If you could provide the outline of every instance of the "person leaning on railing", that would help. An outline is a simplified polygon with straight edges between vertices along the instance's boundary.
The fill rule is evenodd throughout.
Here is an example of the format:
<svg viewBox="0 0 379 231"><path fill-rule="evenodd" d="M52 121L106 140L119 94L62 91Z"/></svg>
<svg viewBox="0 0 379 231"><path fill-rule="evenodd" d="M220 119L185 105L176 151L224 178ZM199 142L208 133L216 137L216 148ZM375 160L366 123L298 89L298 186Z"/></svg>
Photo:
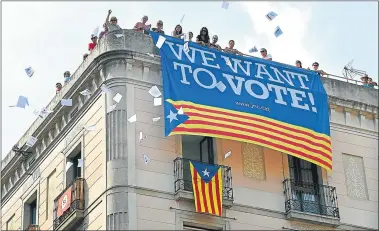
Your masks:
<svg viewBox="0 0 379 231"><path fill-rule="evenodd" d="M300 60L296 60L295 65L297 66L295 67L302 68L302 64Z"/></svg>
<svg viewBox="0 0 379 231"><path fill-rule="evenodd" d="M163 21L159 20L158 19L157 26L156 28L152 28L152 31L155 32L165 35L165 32L163 30Z"/></svg>
<svg viewBox="0 0 379 231"><path fill-rule="evenodd" d="M209 45L209 47L214 48L218 50L222 50L221 46L217 44L218 40L218 36L216 35L215 35L212 37L212 41Z"/></svg>
<svg viewBox="0 0 379 231"><path fill-rule="evenodd" d="M101 38L108 32L108 28L106 23L103 24L103 29L104 29L101 33L100 31L99 38L99 42Z"/></svg>
<svg viewBox="0 0 379 231"><path fill-rule="evenodd" d="M375 82L373 82L371 77L368 77L368 82L367 83L369 88L375 88L373 87L379 85Z"/></svg>
<svg viewBox="0 0 379 231"><path fill-rule="evenodd" d="M92 33L91 38L91 40L92 42L88 44L88 51L92 52L92 50L96 47L98 40L97 35L93 35Z"/></svg>
<svg viewBox="0 0 379 231"><path fill-rule="evenodd" d="M71 79L71 75L69 71L65 71L64 74L64 83L67 84Z"/></svg>
<svg viewBox="0 0 379 231"><path fill-rule="evenodd" d="M62 84L58 82L57 84L56 82L56 94L57 94L61 91L62 87Z"/></svg>
<svg viewBox="0 0 379 231"><path fill-rule="evenodd" d="M148 16L143 16L141 21L136 23L134 27L135 30L139 32L144 32L142 33L147 34L147 31L150 30L151 26L151 24L148 25L146 24L148 20Z"/></svg>
<svg viewBox="0 0 379 231"><path fill-rule="evenodd" d="M177 38L181 38L184 34L182 28L182 27L179 23L178 26L177 24L171 34L171 36Z"/></svg>
<svg viewBox="0 0 379 231"><path fill-rule="evenodd" d="M314 62L312 65L313 71L317 72L320 76L328 75L327 73L322 70L317 69L319 68L319 64L318 62ZM308 69L310 69L309 67Z"/></svg>
<svg viewBox="0 0 379 231"><path fill-rule="evenodd" d="M210 38L209 36L208 29L206 27L202 27L200 31L200 33L196 38L196 42L200 44L201 45L203 45L208 46L210 42Z"/></svg>
<svg viewBox="0 0 379 231"><path fill-rule="evenodd" d="M224 52L231 53L237 55L243 55L243 53L242 53L236 49L234 48L235 42L234 40L230 40L229 43L229 47L225 47L223 50Z"/></svg>
<svg viewBox="0 0 379 231"><path fill-rule="evenodd" d="M272 55L267 53L267 50L265 48L261 48L260 53L262 57L260 57L266 60L271 60L272 62Z"/></svg>

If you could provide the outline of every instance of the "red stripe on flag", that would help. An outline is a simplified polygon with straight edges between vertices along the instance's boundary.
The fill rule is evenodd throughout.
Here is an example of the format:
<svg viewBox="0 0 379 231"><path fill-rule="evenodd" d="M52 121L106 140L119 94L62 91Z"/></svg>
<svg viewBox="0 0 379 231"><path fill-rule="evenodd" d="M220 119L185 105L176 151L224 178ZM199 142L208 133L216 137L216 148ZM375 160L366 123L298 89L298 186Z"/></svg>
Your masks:
<svg viewBox="0 0 379 231"><path fill-rule="evenodd" d="M285 150L290 153L294 153L300 156L302 156L313 160L317 162L322 164L330 169L332 169L331 164L330 164L323 160L317 157L312 156L290 148L280 145L264 140L257 138L244 135L237 134L228 132L212 130L211 129L191 128L177 127L172 131L177 132L185 132L204 133L213 134L226 136L249 140L261 143L275 147L279 149Z"/></svg>
<svg viewBox="0 0 379 231"><path fill-rule="evenodd" d="M212 214L216 214L215 206L214 205L214 201L215 203L213 196L213 190L214 184L212 183L213 181L211 180L208 184L209 197L212 211L211 212Z"/></svg>
<svg viewBox="0 0 379 231"><path fill-rule="evenodd" d="M203 198L204 208L206 213L210 213L209 212L207 201L208 201L206 196L205 187L205 183L203 179L201 179L201 185Z"/></svg>
<svg viewBox="0 0 379 231"><path fill-rule="evenodd" d="M193 166L193 173L194 173L192 177L193 178L192 181L193 179L193 184L195 188L193 189L195 194L196 194L196 200L195 202L197 206L197 210L199 210L196 212L201 212L200 195L199 197L198 181L197 177L198 175L197 171Z"/></svg>
<svg viewBox="0 0 379 231"><path fill-rule="evenodd" d="M266 130L272 132L289 137L295 139L303 141L315 146L317 146L325 149L326 150L331 152L331 148L321 143L314 142L308 139L302 137L294 136L294 135L282 132L279 130L274 129L260 125L241 121L237 120L229 119L221 117L205 115L198 113L191 112L187 112L185 113L189 116L196 116L209 119L225 121L235 123L237 123L241 125L246 125L250 127L257 128L264 130ZM184 123L186 124L196 120L189 119Z"/></svg>
<svg viewBox="0 0 379 231"><path fill-rule="evenodd" d="M215 110L198 107L190 105L183 103L185 104L177 105L173 104L173 105L177 110L181 107L185 108L194 109L202 111L230 116L238 118L253 120L269 124L284 129L289 130L293 132L308 135L317 140L322 140L330 144L330 140L326 139L325 137L317 136L313 134L306 131L301 130L287 126L275 123L270 121L252 117L230 113L222 111ZM188 114L188 112L185 113Z"/></svg>
<svg viewBox="0 0 379 231"><path fill-rule="evenodd" d="M219 214L217 215L222 216L222 206L220 198L222 196L222 192L220 192L219 187L219 170L215 175L215 179L216 191L217 203Z"/></svg>
<svg viewBox="0 0 379 231"><path fill-rule="evenodd" d="M226 128L243 131L246 132L254 133L260 135L276 140L293 145L293 146L300 147L314 153L316 153L325 157L331 160L333 160L331 156L326 154L326 153L316 149L311 148L303 144L298 143L291 141L278 137L268 134L264 133L254 130L245 128L241 128L236 126L223 124L206 121L194 120L188 120L183 124L191 124L208 125ZM278 130L277 133L281 133Z"/></svg>

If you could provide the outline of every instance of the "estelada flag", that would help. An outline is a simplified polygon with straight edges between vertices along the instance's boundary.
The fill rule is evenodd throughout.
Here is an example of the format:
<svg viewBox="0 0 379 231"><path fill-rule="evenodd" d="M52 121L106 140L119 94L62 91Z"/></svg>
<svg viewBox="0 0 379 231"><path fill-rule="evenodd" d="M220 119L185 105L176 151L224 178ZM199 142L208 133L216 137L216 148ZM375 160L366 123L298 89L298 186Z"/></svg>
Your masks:
<svg viewBox="0 0 379 231"><path fill-rule="evenodd" d="M219 216L222 216L222 175L220 166L200 163L201 162L190 161L190 167L192 179L192 183L194 195L196 212L200 212L212 214Z"/></svg>
<svg viewBox="0 0 379 231"><path fill-rule="evenodd" d="M58 201L58 204L57 217L60 217L64 212L70 208L71 202L71 197L72 189L70 186L61 196Z"/></svg>

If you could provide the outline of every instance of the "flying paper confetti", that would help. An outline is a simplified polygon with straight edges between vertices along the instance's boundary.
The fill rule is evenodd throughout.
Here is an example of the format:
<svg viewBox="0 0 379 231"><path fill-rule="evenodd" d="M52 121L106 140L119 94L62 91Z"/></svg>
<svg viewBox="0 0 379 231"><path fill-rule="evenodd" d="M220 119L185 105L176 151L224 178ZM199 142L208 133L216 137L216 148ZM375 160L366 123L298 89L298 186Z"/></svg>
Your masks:
<svg viewBox="0 0 379 231"><path fill-rule="evenodd" d="M118 104L115 104L108 107L109 112L113 111L115 109L117 105Z"/></svg>
<svg viewBox="0 0 379 231"><path fill-rule="evenodd" d="M16 105L10 106L8 107L17 107L25 109L26 106L29 106L28 98L24 96L19 96L18 100Z"/></svg>
<svg viewBox="0 0 379 231"><path fill-rule="evenodd" d="M38 139L32 136L30 136L27 141L25 145L29 147L33 147L35 143L36 143Z"/></svg>
<svg viewBox="0 0 379 231"><path fill-rule="evenodd" d="M164 36L159 35L159 37L156 44L156 47L160 49L164 43L166 39ZM152 57L154 57L153 55Z"/></svg>
<svg viewBox="0 0 379 231"><path fill-rule="evenodd" d="M225 159L231 155L232 153L232 151L228 151L230 152L227 152L224 156Z"/></svg>
<svg viewBox="0 0 379 231"><path fill-rule="evenodd" d="M147 136L148 135L143 135L143 133L144 132L140 131L139 136L139 143L143 142L141 141L144 140Z"/></svg>
<svg viewBox="0 0 379 231"><path fill-rule="evenodd" d="M145 154L143 154L143 158L144 158L145 165L147 165L150 160L150 158Z"/></svg>
<svg viewBox="0 0 379 231"><path fill-rule="evenodd" d="M255 46L249 50L249 54L250 53L258 52L258 48L257 50L256 46Z"/></svg>
<svg viewBox="0 0 379 231"><path fill-rule="evenodd" d="M128 119L129 122L132 123L136 122L137 120L136 114L135 114L129 118Z"/></svg>
<svg viewBox="0 0 379 231"><path fill-rule="evenodd" d="M32 77L34 73L34 70L30 67L29 67L25 69L25 71L28 77Z"/></svg>
<svg viewBox="0 0 379 231"><path fill-rule="evenodd" d="M81 90L80 94L86 96L92 95L91 94L91 92L87 89L86 89L82 91Z"/></svg>
<svg viewBox="0 0 379 231"><path fill-rule="evenodd" d="M84 129L87 131L93 131L97 128L96 127L95 125L87 125L89 126L84 126Z"/></svg>
<svg viewBox="0 0 379 231"><path fill-rule="evenodd" d="M64 106L72 106L72 99L61 99L61 105Z"/></svg>
<svg viewBox="0 0 379 231"><path fill-rule="evenodd" d="M102 85L101 88L102 91L107 94L111 94L112 92L113 91L109 89L106 85Z"/></svg>
<svg viewBox="0 0 379 231"><path fill-rule="evenodd" d="M185 42L184 45L184 49L185 53L188 53L189 51L189 42Z"/></svg>
<svg viewBox="0 0 379 231"><path fill-rule="evenodd" d="M181 115L185 114L184 113L183 108L181 106L179 110L178 109L178 114Z"/></svg>
<svg viewBox="0 0 379 231"><path fill-rule="evenodd" d="M119 103L123 96L121 94L117 93L113 98L113 100L117 102L118 103Z"/></svg>
<svg viewBox="0 0 379 231"><path fill-rule="evenodd" d="M96 36L97 38L99 34L99 27L96 27L93 32L92 35Z"/></svg>
<svg viewBox="0 0 379 231"><path fill-rule="evenodd" d="M115 34L116 39L117 38L124 37L124 35L122 34Z"/></svg>
<svg viewBox="0 0 379 231"><path fill-rule="evenodd" d="M182 24L183 20L185 16L185 15L184 13L180 21L180 24Z"/></svg>
<svg viewBox="0 0 379 231"><path fill-rule="evenodd" d="M280 27L278 26L277 26L274 33L275 36L278 37L283 34L283 33Z"/></svg>
<svg viewBox="0 0 379 231"><path fill-rule="evenodd" d="M83 167L83 159L78 159L78 163L77 167Z"/></svg>
<svg viewBox="0 0 379 231"><path fill-rule="evenodd" d="M183 36L184 41L187 42L189 41L189 33L185 33Z"/></svg>
<svg viewBox="0 0 379 231"><path fill-rule="evenodd" d="M156 98L161 96L161 93L158 87L156 85L152 87L150 87L152 88L148 91L150 95L151 95Z"/></svg>
<svg viewBox="0 0 379 231"><path fill-rule="evenodd" d="M160 117L156 117L151 119L153 120L151 121L156 122L160 120Z"/></svg>
<svg viewBox="0 0 379 231"><path fill-rule="evenodd" d="M154 98L154 106L158 106L162 105L162 98Z"/></svg>
<svg viewBox="0 0 379 231"><path fill-rule="evenodd" d="M42 118L44 118L49 114L53 112L54 111L48 110L45 108L47 107L43 107L39 110L36 109L36 111L35 109L33 113L38 116Z"/></svg>
<svg viewBox="0 0 379 231"><path fill-rule="evenodd" d="M270 12L267 14L266 13L266 18L271 21L278 15L274 12L272 11Z"/></svg>
<svg viewBox="0 0 379 231"><path fill-rule="evenodd" d="M225 9L228 9L229 5L229 2L227 1L223 1L222 6L221 7Z"/></svg>
<svg viewBox="0 0 379 231"><path fill-rule="evenodd" d="M72 162L68 161L66 163L66 173L73 164Z"/></svg>

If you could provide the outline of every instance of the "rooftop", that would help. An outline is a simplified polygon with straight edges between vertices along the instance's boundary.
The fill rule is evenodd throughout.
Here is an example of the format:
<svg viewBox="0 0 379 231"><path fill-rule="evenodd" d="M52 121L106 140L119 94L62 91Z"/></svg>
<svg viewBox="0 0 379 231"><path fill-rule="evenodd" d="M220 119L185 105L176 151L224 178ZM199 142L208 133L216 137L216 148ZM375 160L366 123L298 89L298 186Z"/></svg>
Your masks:
<svg viewBox="0 0 379 231"><path fill-rule="evenodd" d="M159 51L155 46L150 36L131 30L126 29L121 31L116 31L106 34L93 51L89 55L86 60L82 62L75 72L71 75L71 81L63 87L61 91L54 97L46 107L49 110L56 112L61 106L60 101L71 93L76 87L72 88L73 85L77 86L81 84L85 78L88 78L98 62L106 55L113 55L116 60L119 54L129 54L132 56L140 56L151 60L155 63L159 63ZM333 75L328 75L321 78L327 93L329 96L329 101L337 102L341 103L350 108L367 111L377 115L378 113L378 89L368 88L361 86L362 82ZM44 118L38 117L27 130L18 142L18 147L22 147L30 136L38 137L43 128L56 114L52 113ZM2 161L2 171L15 156L14 152L10 151ZM114 34L122 34L125 36L118 38Z"/></svg>

